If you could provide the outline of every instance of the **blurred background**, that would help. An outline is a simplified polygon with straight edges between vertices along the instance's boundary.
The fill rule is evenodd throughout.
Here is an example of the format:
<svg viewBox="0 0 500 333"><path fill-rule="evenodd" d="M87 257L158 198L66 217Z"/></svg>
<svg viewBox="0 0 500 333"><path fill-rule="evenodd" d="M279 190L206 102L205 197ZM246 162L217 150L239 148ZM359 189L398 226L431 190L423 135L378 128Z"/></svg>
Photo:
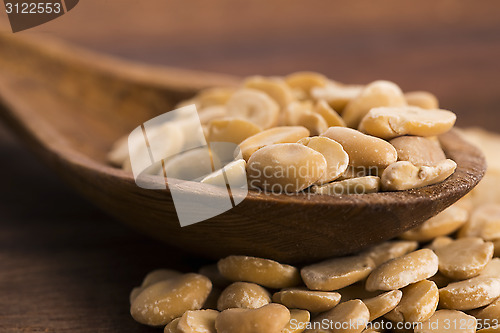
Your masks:
<svg viewBox="0 0 500 333"><path fill-rule="evenodd" d="M50 34L93 49L133 60L164 65L240 75L278 75L300 70L312 70L324 73L336 80L348 83L366 83L378 79L394 80L405 90L426 89L436 94L444 107L459 113L459 125L477 124L493 129L498 125L488 117L500 104L500 3L496 0L422 0L418 1L380 0L337 1L325 0L296 1L284 0L257 1L227 0L204 1L156 0L140 1L130 0L82 0L76 8L60 18L21 34L39 32ZM6 14L2 11L0 22L7 22Z"/></svg>
<svg viewBox="0 0 500 333"><path fill-rule="evenodd" d="M47 34L97 51L140 62L238 75L279 75L301 70L314 70L344 83L366 83L379 79L393 80L405 90L428 90L437 95L442 106L457 113L459 126L480 126L500 132L500 2L496 0L365 0L349 1L315 0L303 1L293 0L147 0L81 0L78 6L67 14L46 24L18 34ZM35 159L0 125L0 168L5 176L0 187L0 332L158 332L135 324L128 314L128 293L147 271L159 267L178 267L186 270L195 269L198 263L195 259L136 233L111 219L76 195ZM0 5L0 29L9 31L7 16Z"/></svg>

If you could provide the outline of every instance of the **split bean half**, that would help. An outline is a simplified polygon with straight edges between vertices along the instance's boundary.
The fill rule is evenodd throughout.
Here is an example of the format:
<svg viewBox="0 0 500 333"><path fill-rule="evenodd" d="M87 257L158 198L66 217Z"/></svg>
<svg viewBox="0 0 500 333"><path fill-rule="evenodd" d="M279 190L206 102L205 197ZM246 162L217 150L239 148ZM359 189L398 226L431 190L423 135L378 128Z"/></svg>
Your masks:
<svg viewBox="0 0 500 333"><path fill-rule="evenodd" d="M332 259L304 267L301 271L301 275L304 282L309 289L314 290L330 291L337 290L352 284L365 278L368 276L375 266L374 262L368 256L352 256L350 257L345 257Z"/></svg>
<svg viewBox="0 0 500 333"><path fill-rule="evenodd" d="M426 137L440 135L446 133L454 126L456 119L455 114L449 111L440 109L428 110L417 107L408 106L406 107L387 107L373 108L368 112L359 125L361 130L366 133L380 138L389 139L405 135L413 135Z"/></svg>
<svg viewBox="0 0 500 333"><path fill-rule="evenodd" d="M430 277L437 273L438 269L438 258L432 250L426 249L422 249L391 260L377 267L369 276L366 282L366 289L370 291L379 290L392 290L399 289L414 283L421 281Z"/></svg>
<svg viewBox="0 0 500 333"><path fill-rule="evenodd" d="M299 270L293 266L282 264L272 260L246 256L230 256L218 261L218 268L221 274L226 278L233 281L241 281L252 282L270 288L287 288L297 286L301 281Z"/></svg>

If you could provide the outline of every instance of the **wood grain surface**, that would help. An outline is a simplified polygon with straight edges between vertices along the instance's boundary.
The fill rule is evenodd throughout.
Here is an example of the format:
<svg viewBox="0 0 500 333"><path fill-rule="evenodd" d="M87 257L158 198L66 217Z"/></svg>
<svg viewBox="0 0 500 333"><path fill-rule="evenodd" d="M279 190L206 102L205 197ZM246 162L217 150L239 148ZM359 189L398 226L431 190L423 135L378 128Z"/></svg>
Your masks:
<svg viewBox="0 0 500 333"><path fill-rule="evenodd" d="M405 90L426 89L437 94L443 106L459 113L459 125L481 125L493 130L500 130L498 111L500 106L500 4L495 0L471 1L426 0L420 1L381 0L377 1L242 1L238 0L206 1L151 0L146 2L129 0L84 0L70 13L33 31L61 37L82 45L134 60L241 75L256 74L282 74L301 69L318 70L340 81L363 83L382 78L397 81ZM200 262L127 229L75 195L13 140L2 134L0 138L1 169L4 175L0 189L0 332L159 332L135 324L128 314L128 292L149 269L168 266L189 270L198 266ZM6 15L1 11L0 25L6 25Z"/></svg>

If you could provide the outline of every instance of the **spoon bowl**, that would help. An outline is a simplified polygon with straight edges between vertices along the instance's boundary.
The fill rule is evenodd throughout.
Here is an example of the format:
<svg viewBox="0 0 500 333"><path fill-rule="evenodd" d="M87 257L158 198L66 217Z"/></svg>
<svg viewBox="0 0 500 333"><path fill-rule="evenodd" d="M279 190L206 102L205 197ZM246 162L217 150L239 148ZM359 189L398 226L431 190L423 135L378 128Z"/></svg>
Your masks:
<svg viewBox="0 0 500 333"><path fill-rule="evenodd" d="M457 162L457 171L444 182L415 190L344 196L265 194L250 190L244 201L232 209L208 220L181 228L179 224L169 188L162 190L147 190L137 186L131 173L109 166L106 162L106 155L114 141L149 119L173 109L177 102L192 96L201 89L212 86L230 86L238 84L239 80L235 77L174 69L144 66L99 55L43 37L15 36L0 32L0 118L65 180L86 197L111 215L141 231L192 253L215 259L231 254L242 254L266 257L289 263L304 263L355 252L396 236L420 224L443 210L469 192L482 179L486 166L483 154L476 148L465 141L454 130L439 138L447 156ZM227 195L227 190L193 182L186 185L195 198ZM148 181L162 183L163 177L151 177ZM167 185L176 186L181 183L173 180Z"/></svg>

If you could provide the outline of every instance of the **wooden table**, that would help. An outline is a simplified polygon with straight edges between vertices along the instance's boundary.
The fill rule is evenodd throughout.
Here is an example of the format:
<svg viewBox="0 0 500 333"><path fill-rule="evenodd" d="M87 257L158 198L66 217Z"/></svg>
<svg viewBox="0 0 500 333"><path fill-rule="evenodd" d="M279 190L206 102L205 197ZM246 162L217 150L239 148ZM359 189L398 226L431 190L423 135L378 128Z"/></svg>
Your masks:
<svg viewBox="0 0 500 333"><path fill-rule="evenodd" d="M139 61L242 75L257 74L283 74L301 69L317 70L343 82L363 83L382 78L396 81L406 90L427 89L439 95L442 106L458 112L460 125L478 125L500 131L497 112L500 105L500 6L497 0L469 1L444 1L428 0L411 2L398 0L358 1L243 1L235 0L213 1L196 0L191 2L168 0L135 1L131 0L83 0L71 13L32 31L48 33L94 49ZM2 179L0 190L0 332L159 332L134 323L128 313L128 292L149 270L159 267L170 267L186 270L196 269L202 261L140 235L108 217L76 195L2 129L0 133L0 148ZM5 25L6 17L3 12L0 16L0 26Z"/></svg>

